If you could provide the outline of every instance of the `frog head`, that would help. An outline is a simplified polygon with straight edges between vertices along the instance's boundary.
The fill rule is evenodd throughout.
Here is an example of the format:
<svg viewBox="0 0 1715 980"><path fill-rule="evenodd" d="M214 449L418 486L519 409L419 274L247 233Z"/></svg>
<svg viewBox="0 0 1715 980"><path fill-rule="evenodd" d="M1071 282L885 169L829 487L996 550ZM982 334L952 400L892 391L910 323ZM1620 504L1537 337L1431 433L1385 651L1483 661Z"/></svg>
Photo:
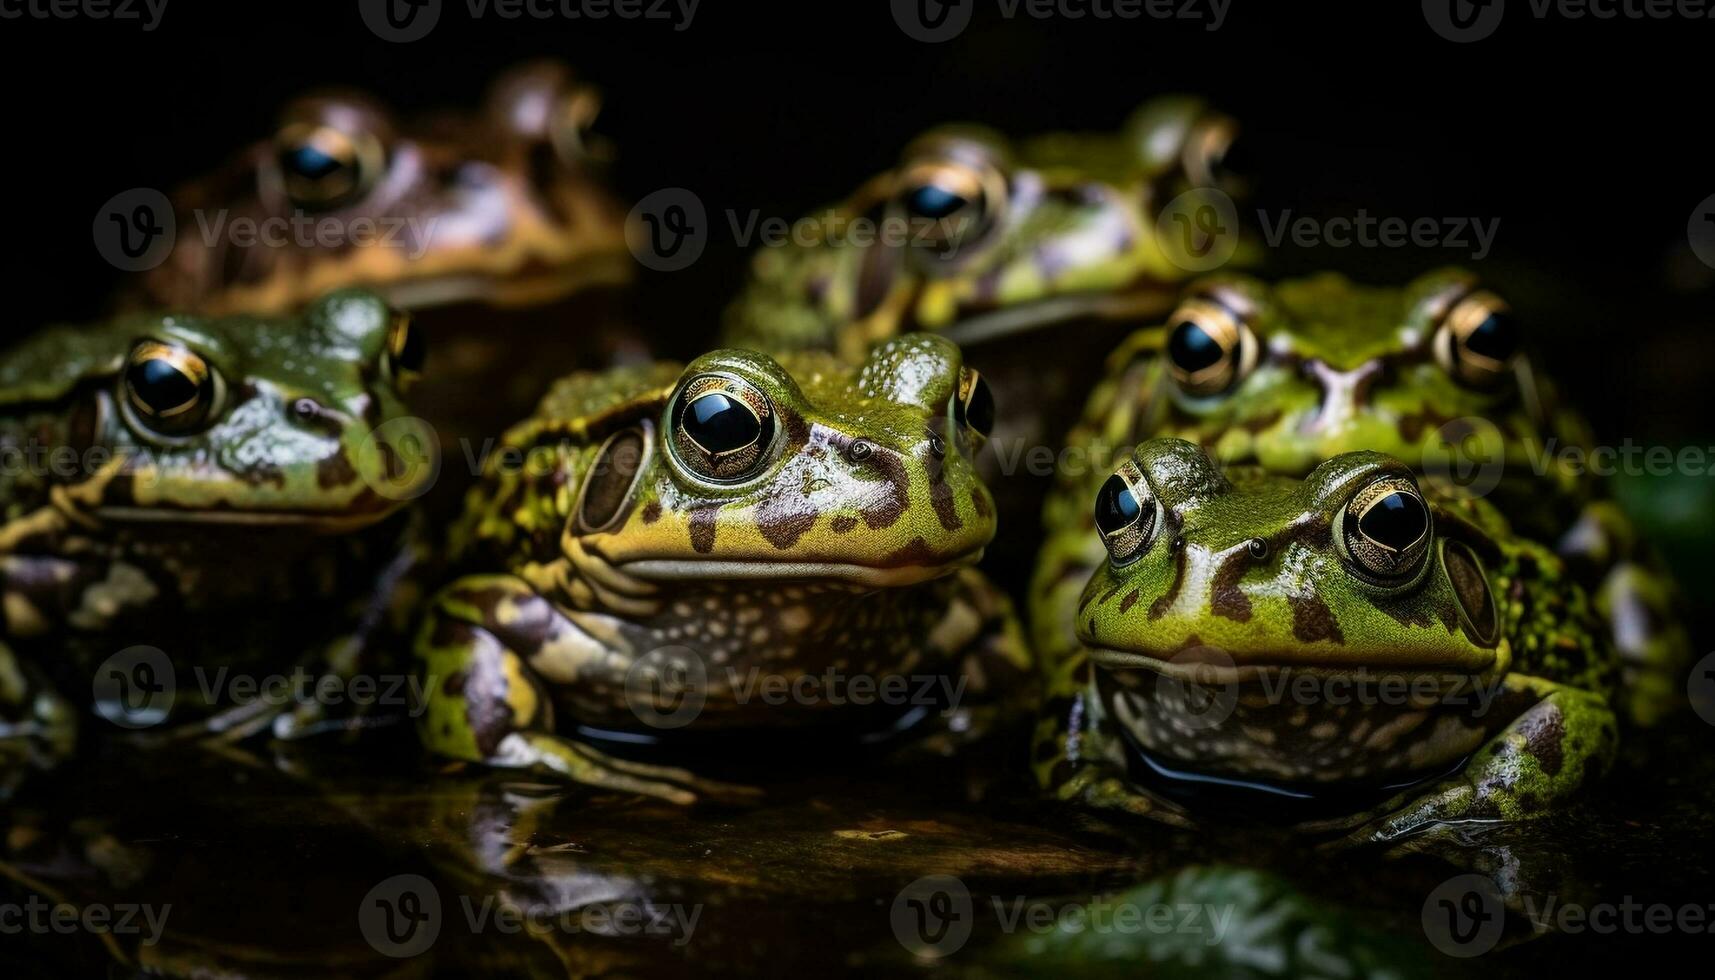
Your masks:
<svg viewBox="0 0 1715 980"><path fill-rule="evenodd" d="M807 579L841 581L870 587L908 585L942 575L978 559L997 529L992 498L973 470L972 455L993 419L985 382L963 366L958 348L937 336L915 335L880 344L856 370L823 355L769 356L751 351L717 350L692 361L674 383L658 416L607 438L579 494L572 520L577 548L630 575L649 580Z"/></svg>
<svg viewBox="0 0 1715 980"><path fill-rule="evenodd" d="M843 353L856 357L868 343L914 329L943 332L962 345L1093 317L1120 321L1161 309L1186 273L1168 258L1155 234L1157 212L1177 193L1192 186L1227 186L1221 166L1237 131L1232 120L1193 98L1163 98L1144 105L1120 134L1059 134L1016 143L986 128L953 125L928 132L908 145L896 167L868 181L845 202L810 221L812 240L757 253L751 290L732 311L729 326L745 337L755 332L798 334L781 340L837 336Z"/></svg>
<svg viewBox="0 0 1715 980"><path fill-rule="evenodd" d="M173 253L143 283L154 305L215 313L288 311L334 288L371 287L405 310L470 300L498 306L532 305L556 299L592 282L622 281L630 269L623 233L623 214L591 172L603 151L588 131L600 108L599 95L557 63L525 64L495 82L483 111L405 123L363 94L343 92L306 96L286 106L272 136L244 150L224 168L183 188L174 196L178 235Z"/></svg>
<svg viewBox="0 0 1715 980"><path fill-rule="evenodd" d="M1481 726L1462 717L1437 721L1434 707L1504 674L1512 656L1484 562L1494 560L1492 538L1421 491L1409 467L1380 453L1341 454L1296 479L1246 467L1222 471L1201 449L1180 439L1147 441L1101 486L1094 513L1109 556L1082 594L1077 636L1091 652L1105 699L1128 732L1146 749L1229 773L1330 781L1449 763L1480 741ZM1162 691L1161 678L1241 686L1230 723L1193 744L1181 705ZM1284 684L1271 699L1264 678L1363 679L1384 692L1382 677L1426 703L1370 703L1317 697L1295 702L1296 689ZM1305 760L1326 763L1319 772Z"/></svg>
<svg viewBox="0 0 1715 980"><path fill-rule="evenodd" d="M1556 407L1552 388L1524 351L1526 338L1504 299L1463 270L1449 269L1427 274L1402 289L1361 287L1333 273L1268 286L1241 276L1219 275L1194 283L1168 321L1161 357L1150 355L1145 413L1154 433L1179 436L1208 446L1223 463L1256 463L1276 472L1301 475L1331 456L1359 448L1378 451L1455 480L1465 467L1500 462L1501 491L1524 501L1540 494L1543 480L1571 492L1576 476L1555 470L1532 476L1531 451L1550 437L1582 442L1582 423Z"/></svg>
<svg viewBox="0 0 1715 980"><path fill-rule="evenodd" d="M421 350L408 319L372 293L354 290L331 293L292 319L147 315L124 316L98 328L56 328L39 335L9 359L4 386L19 410L52 402L65 443L88 462L77 479L61 481L48 498L80 523L110 526L178 523L301 526L321 530L344 530L380 519L423 491L434 476L432 430L405 415L398 392L420 366Z"/></svg>

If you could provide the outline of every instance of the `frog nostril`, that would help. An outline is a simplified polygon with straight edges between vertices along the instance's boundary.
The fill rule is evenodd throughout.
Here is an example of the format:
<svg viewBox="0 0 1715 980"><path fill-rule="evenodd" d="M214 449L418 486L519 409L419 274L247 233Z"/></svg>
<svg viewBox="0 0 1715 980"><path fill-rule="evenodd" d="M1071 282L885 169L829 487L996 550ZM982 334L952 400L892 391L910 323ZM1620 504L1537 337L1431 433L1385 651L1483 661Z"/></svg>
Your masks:
<svg viewBox="0 0 1715 980"><path fill-rule="evenodd" d="M944 458L946 454L946 446L944 440L936 434L931 432L928 436L930 452L938 459Z"/></svg>
<svg viewBox="0 0 1715 980"><path fill-rule="evenodd" d="M1261 537L1253 537L1246 542L1247 550L1250 556L1257 561L1261 561L1267 558L1270 551L1268 542Z"/></svg>
<svg viewBox="0 0 1715 980"><path fill-rule="evenodd" d="M311 421L319 418L322 414L321 406L312 399L308 398L301 398L294 401L292 408L293 414L302 421Z"/></svg>
<svg viewBox="0 0 1715 980"><path fill-rule="evenodd" d="M846 455L852 462L862 462L868 459L873 455L874 447L869 441L862 439L856 439L847 447Z"/></svg>

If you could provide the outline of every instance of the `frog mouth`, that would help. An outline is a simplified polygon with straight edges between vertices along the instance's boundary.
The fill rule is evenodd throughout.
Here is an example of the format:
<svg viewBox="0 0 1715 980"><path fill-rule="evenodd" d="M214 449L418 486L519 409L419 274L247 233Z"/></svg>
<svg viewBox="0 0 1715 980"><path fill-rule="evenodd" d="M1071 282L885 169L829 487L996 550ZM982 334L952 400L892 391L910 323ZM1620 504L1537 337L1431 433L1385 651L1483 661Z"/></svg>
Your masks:
<svg viewBox="0 0 1715 980"><path fill-rule="evenodd" d="M1034 330L1063 326L1079 320L1113 321L1142 320L1162 313L1178 294L1174 287L1146 280L1122 292L1092 292L1050 297L1017 306L970 315L946 327L941 334L962 347L975 346Z"/></svg>
<svg viewBox="0 0 1715 980"><path fill-rule="evenodd" d="M102 523L170 526L175 525L296 528L320 533L337 534L359 530L380 522L394 513L393 509L340 513L297 511L196 510L154 507L103 506L89 512L89 516Z"/></svg>
<svg viewBox="0 0 1715 980"><path fill-rule="evenodd" d="M727 580L761 581L782 580L833 582L868 588L895 588L908 587L941 578L976 564L983 557L984 549L978 548L939 562L891 566L841 562L660 559L640 559L619 564L618 569L633 577L652 581Z"/></svg>
<svg viewBox="0 0 1715 980"><path fill-rule="evenodd" d="M1247 654L1237 658L1213 647L1163 654L1107 647L1085 646L1093 664L1110 671L1146 671L1185 682L1207 685L1263 686L1292 675L1317 680L1361 680L1378 683L1442 680L1450 684L1478 683L1493 676L1502 663L1494 651L1482 650L1483 656L1461 661L1443 655L1415 654L1410 651L1396 651L1363 663L1320 660L1284 654Z"/></svg>

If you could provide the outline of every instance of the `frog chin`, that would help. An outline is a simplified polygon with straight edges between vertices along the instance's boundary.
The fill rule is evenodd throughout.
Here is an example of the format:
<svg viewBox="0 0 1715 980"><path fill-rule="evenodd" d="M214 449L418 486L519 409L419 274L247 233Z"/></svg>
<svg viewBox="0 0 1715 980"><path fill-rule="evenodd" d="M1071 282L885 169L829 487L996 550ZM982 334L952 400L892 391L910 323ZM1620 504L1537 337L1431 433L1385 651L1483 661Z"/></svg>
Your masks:
<svg viewBox="0 0 1715 980"><path fill-rule="evenodd" d="M653 581L707 581L730 580L759 581L806 581L848 585L863 589L880 589L909 587L950 575L979 561L984 549L978 549L938 562L892 566L826 561L785 561L697 559L641 559L623 563L616 567L635 578Z"/></svg>

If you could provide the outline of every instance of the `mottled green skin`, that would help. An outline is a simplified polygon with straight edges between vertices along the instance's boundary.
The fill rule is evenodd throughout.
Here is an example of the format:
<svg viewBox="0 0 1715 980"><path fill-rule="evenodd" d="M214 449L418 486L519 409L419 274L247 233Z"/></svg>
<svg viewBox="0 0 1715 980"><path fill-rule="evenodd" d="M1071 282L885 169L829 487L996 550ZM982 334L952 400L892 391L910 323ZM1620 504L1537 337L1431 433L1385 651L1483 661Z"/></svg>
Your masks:
<svg viewBox="0 0 1715 980"><path fill-rule="evenodd" d="M1661 715L1680 686L1690 647L1675 610L1674 590L1637 544L1624 517L1600 499L1604 490L1596 476L1567 467L1544 447L1587 447L1592 439L1582 418L1562 405L1552 384L1524 357L1512 378L1486 390L1457 382L1432 353L1438 313L1477 284L1468 271L1449 269L1424 275L1401 289L1359 286L1333 273L1269 285L1238 275L1211 276L1188 287L1188 298L1218 297L1226 306L1252 310L1245 320L1260 348L1254 370L1221 395L1192 398L1178 389L1159 354L1165 330L1141 330L1111 356L1107 378L1093 392L1042 514L1048 536L1038 557L1031 589L1032 638L1044 662L1058 660L1072 647L1073 614L1085 582L1106 557L1090 516L1096 490L1134 445L1155 436L1173 436L1199 443L1224 464L1252 464L1295 477L1343 451L1374 450L1404 461L1444 492L1465 495L1465 484L1482 491L1478 463L1500 461L1493 487L1485 493L1521 534L1560 548L1583 584L1599 597L1613 632L1628 673L1627 715L1645 724ZM1641 627L1621 630L1621 620Z"/></svg>
<svg viewBox="0 0 1715 980"><path fill-rule="evenodd" d="M972 470L970 433L954 430L947 412L962 370L958 349L941 338L918 334L886 343L855 369L824 355L768 356L733 349L711 352L687 365L663 364L567 377L503 442L533 464L496 454L454 534L451 559L468 574L440 592L419 635L418 654L432 695L420 729L431 749L458 758L506 766L533 766L581 781L689 802L700 784L685 772L618 762L567 736L570 723L649 733L627 695L628 671L689 671L704 703L688 730L758 730L863 724L863 714L825 699L781 705L737 697L730 678L754 669L792 679L836 670L847 676L963 676L973 661L971 697L1028 680L1029 666L1010 607L971 567L996 532L992 498ZM698 479L671 454L670 401L680 386L711 371L738 376L765 393L778 415L781 437L773 460L743 483L723 486ZM579 504L588 484L607 469L597 463L600 446L613 433L635 433L649 449L612 522L592 531ZM861 439L872 448L862 459L851 448Z"/></svg>
<svg viewBox="0 0 1715 980"><path fill-rule="evenodd" d="M411 439L422 434L406 417L384 349L397 315L378 297L362 291L330 293L296 318L210 317L139 313L94 326L49 327L7 353L0 365L0 445L26 461L0 474L0 595L4 601L4 642L0 644L0 708L20 726L7 729L9 749L42 735L36 724L53 715L52 741L63 750L72 736L71 718L53 695L24 677L39 670L87 692L94 663L131 644L152 644L189 664L214 668L248 649L279 651L270 624L283 617L300 625L311 604L361 601L379 569L396 559L398 528L383 522L433 477ZM198 430L169 438L155 434L122 409L120 371L134 345L144 339L180 345L200 355L220 378L218 407ZM26 655L24 673L6 650L8 644ZM273 669L290 670L291 655Z"/></svg>
<svg viewBox="0 0 1715 980"><path fill-rule="evenodd" d="M1298 788L1426 781L1391 799L1355 838L1388 840L1454 820L1515 820L1542 814L1608 766L1617 744L1613 696L1618 664L1589 600L1551 550L1514 534L1487 502L1429 497L1434 523L1422 573L1385 586L1361 575L1343 543L1342 510L1362 488L1386 476L1411 478L1410 468L1376 452L1337 455L1298 480L1243 466L1223 472L1197 446L1167 438L1140 445L1134 459L1162 509L1157 529L1139 557L1126 564L1103 563L1086 585L1077 616L1078 654L1057 664L1049 695L1052 713L1039 730L1039 775L1062 797L1149 813L1156 804L1126 780L1128 739L1174 767L1217 776ZM1230 709L1194 716L1163 678L1231 694ZM1447 550L1463 543L1481 563L1485 582L1460 575ZM1055 723L1075 697L1085 708L1069 734ZM1295 676L1316 681L1304 688L1280 683ZM1498 630L1484 631L1492 608ZM1252 539L1268 545L1259 558Z"/></svg>
<svg viewBox="0 0 1715 980"><path fill-rule="evenodd" d="M1161 313L1172 300L1174 285L1189 275L1166 252L1155 231L1156 215L1169 200L1200 181L1186 172L1187 143L1204 127L1233 125L1195 98L1174 97L1154 100L1138 111L1118 134L1053 134L1015 143L981 126L951 126L929 132L908 146L899 169L874 177L846 201L810 217L814 241L760 249L753 260L750 284L726 314L724 340L731 345L766 350L832 350L855 359L872 343L909 330L945 331L961 344L989 335L1052 326L1083 316L1122 317ZM896 194L907 167L950 139L995 162L1005 179L1008 203L1004 217L986 231L965 236L952 256L938 257L916 238L890 245L853 243L845 232L856 218L905 220ZM1197 166L1218 171L1219 160L1198 160Z"/></svg>

